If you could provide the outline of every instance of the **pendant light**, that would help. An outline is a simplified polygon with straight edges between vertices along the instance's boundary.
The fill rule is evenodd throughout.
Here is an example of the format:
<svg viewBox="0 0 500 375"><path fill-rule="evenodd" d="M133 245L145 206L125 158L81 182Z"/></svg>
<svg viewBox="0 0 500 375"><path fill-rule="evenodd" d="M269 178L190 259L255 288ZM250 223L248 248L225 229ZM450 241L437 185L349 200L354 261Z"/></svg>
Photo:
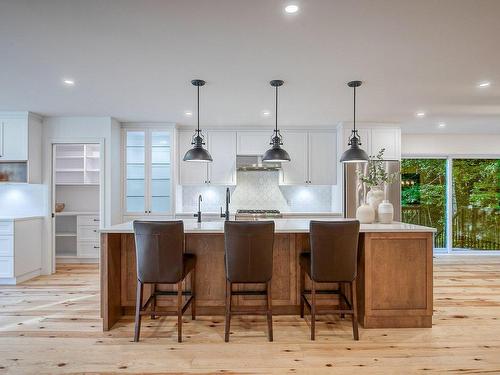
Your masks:
<svg viewBox="0 0 500 375"><path fill-rule="evenodd" d="M282 162L291 160L289 154L280 146L283 145L283 138L278 129L277 120L278 122L278 88L283 85L284 81L282 80L270 80L270 85L275 88L275 128L270 144L272 147L264 153L262 160L264 162Z"/></svg>
<svg viewBox="0 0 500 375"><path fill-rule="evenodd" d="M200 102L199 95L200 87L205 85L206 81L197 79L191 81L191 84L197 87L197 129L194 134L192 138L191 144L194 147L187 151L183 159L184 161L195 162L212 162L213 160L209 152L202 147L205 145L204 137L200 130L199 111Z"/></svg>
<svg viewBox="0 0 500 375"><path fill-rule="evenodd" d="M358 132L356 129L356 88L362 85L362 81L352 81L348 83L349 87L353 88L354 115L353 128L351 136L349 139L348 144L351 147L345 151L340 158L340 162L347 163L363 162L367 162L369 158L366 152L358 146L362 145Z"/></svg>

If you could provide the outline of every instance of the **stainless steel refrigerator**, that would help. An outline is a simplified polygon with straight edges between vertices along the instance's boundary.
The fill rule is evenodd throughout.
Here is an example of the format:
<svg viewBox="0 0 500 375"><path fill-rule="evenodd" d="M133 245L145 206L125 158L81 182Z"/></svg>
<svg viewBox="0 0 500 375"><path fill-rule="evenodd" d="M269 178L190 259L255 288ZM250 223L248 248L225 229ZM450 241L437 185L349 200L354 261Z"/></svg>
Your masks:
<svg viewBox="0 0 500 375"><path fill-rule="evenodd" d="M367 165L364 163L343 163L344 199L343 205L344 211L344 217L349 218L355 218L357 209L361 203L363 198L363 185L359 179L355 169L359 168L363 168ZM394 221L401 221L401 190L400 161L385 161L384 163L387 173L397 173L397 177L396 181L387 187L387 199L394 205Z"/></svg>

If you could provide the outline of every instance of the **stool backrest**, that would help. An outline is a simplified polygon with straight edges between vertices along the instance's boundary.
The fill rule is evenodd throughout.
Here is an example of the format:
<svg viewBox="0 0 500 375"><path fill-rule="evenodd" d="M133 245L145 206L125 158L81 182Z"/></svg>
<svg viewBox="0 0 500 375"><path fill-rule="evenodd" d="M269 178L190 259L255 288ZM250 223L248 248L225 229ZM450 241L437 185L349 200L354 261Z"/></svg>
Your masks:
<svg viewBox="0 0 500 375"><path fill-rule="evenodd" d="M310 228L311 266L311 278L315 281L324 282L351 281L355 279L357 272L357 262L359 230L360 224L356 219L352 221L310 221Z"/></svg>
<svg viewBox="0 0 500 375"><path fill-rule="evenodd" d="M182 277L183 269L184 234L183 221L167 221L163 222L141 221L134 221L133 225L135 236L137 271L137 276L140 281L144 283L175 283L180 281Z"/></svg>
<svg viewBox="0 0 500 375"><path fill-rule="evenodd" d="M226 277L230 282L251 283L261 283L269 281L272 277L273 259L274 231L274 221L225 221L225 249Z"/></svg>

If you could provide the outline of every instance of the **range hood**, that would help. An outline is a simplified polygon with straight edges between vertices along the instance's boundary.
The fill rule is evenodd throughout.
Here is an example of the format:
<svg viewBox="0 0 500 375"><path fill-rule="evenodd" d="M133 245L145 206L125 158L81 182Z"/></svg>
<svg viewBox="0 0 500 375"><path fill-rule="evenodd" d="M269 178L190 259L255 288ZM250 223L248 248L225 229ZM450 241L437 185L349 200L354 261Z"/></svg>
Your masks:
<svg viewBox="0 0 500 375"><path fill-rule="evenodd" d="M238 171L277 171L281 169L281 162L262 162L262 156L237 155L236 160L236 166Z"/></svg>

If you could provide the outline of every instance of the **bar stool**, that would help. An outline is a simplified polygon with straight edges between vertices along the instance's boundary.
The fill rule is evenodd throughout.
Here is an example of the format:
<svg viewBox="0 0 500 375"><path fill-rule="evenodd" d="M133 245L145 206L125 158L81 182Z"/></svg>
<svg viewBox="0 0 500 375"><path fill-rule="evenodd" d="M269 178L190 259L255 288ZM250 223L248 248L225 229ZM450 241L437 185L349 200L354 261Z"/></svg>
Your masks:
<svg viewBox="0 0 500 375"><path fill-rule="evenodd" d="M141 315L150 315L153 320L157 316L178 315L178 342L182 342L182 315L191 304L192 320L196 317L195 302L195 274L196 258L194 254L184 253L184 230L182 221L155 222L141 221L133 221L135 237L137 272L137 287L134 342L139 342L141 322ZM156 310L157 296L177 296L177 308L175 312ZM160 291L156 289L156 284L177 284L177 291ZM152 293L143 306L142 304L144 284L152 284ZM182 292L182 284L189 273L191 291ZM183 305L183 296L189 297Z"/></svg>
<svg viewBox="0 0 500 375"><path fill-rule="evenodd" d="M304 318L304 305L306 304L311 313L311 340L315 340L315 322L316 314L320 312L327 313L340 314L342 318L347 314L352 316L353 335L355 340L359 340L357 316L356 286L359 227L359 221L310 221L310 253L301 253L300 258L300 267L301 271L300 278L300 316ZM316 294L338 294L341 305L336 310L328 309L324 307L320 310L316 304ZM339 288L335 290L316 290L316 283L339 283ZM305 290L305 273L311 280L311 290ZM345 294L342 285L347 287L350 291L350 301ZM306 297L311 294L311 301ZM347 305L347 309L343 308L343 304Z"/></svg>
<svg viewBox="0 0 500 375"><path fill-rule="evenodd" d="M267 315L268 333L268 340L273 342L271 284L273 264L274 222L270 221L255 222L245 221L225 221L225 255L226 287L225 342L229 341L231 315L246 315L257 314ZM259 308L240 310L232 309L232 299L233 295L263 295L267 296L265 310ZM261 291L257 290L233 291L233 284L254 284L256 283L265 284L265 290Z"/></svg>

